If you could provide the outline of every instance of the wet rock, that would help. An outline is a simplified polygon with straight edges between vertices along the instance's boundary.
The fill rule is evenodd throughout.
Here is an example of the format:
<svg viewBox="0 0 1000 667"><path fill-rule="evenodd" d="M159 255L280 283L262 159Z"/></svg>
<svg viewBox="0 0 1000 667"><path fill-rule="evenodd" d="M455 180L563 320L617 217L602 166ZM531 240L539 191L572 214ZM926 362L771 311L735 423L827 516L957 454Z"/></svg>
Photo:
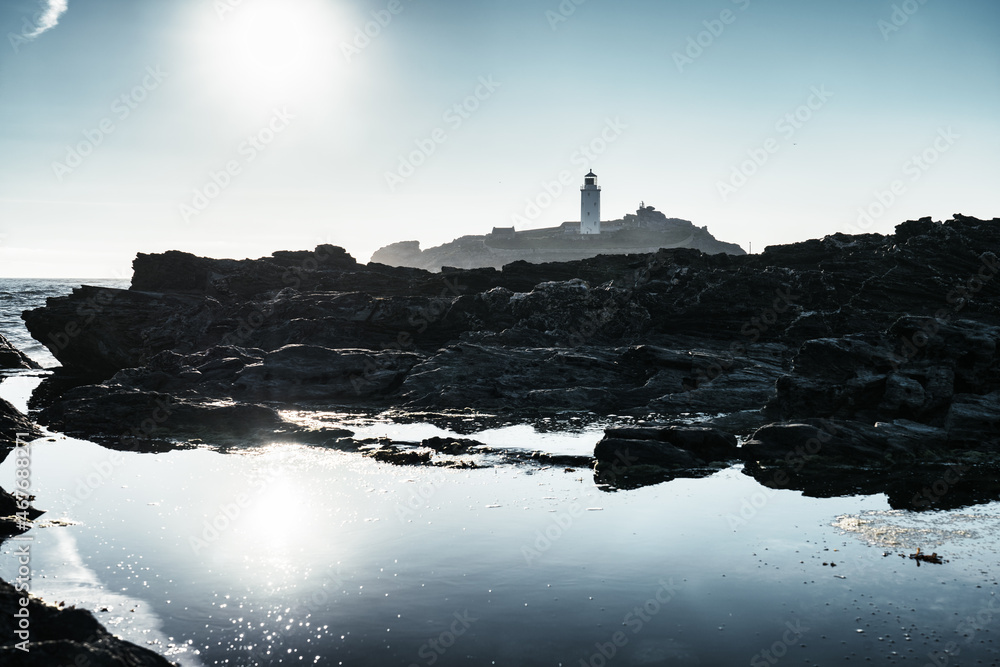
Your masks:
<svg viewBox="0 0 1000 667"><path fill-rule="evenodd" d="M18 497L0 487L0 542L6 537L21 534L31 528L31 521L45 513L30 506L25 507L23 497L20 501Z"/></svg>
<svg viewBox="0 0 1000 667"><path fill-rule="evenodd" d="M1000 390L1000 328L966 320L953 321L905 316L894 322L884 335L815 340L804 343L795 358L791 373L778 380L776 396L769 406L769 414L784 420L806 417L832 417L868 422L908 419L943 427L956 393L984 395Z"/></svg>
<svg viewBox="0 0 1000 667"><path fill-rule="evenodd" d="M240 369L233 386L248 397L281 402L304 401L357 401L385 395L400 386L409 371L423 359L422 355L406 352L390 351L376 352L353 349L333 349L307 345L290 345L266 354L261 362Z"/></svg>
<svg viewBox="0 0 1000 667"><path fill-rule="evenodd" d="M6 582L0 580L0 663L12 667L50 667L56 665L89 665L95 667L168 667L175 665L152 651L114 637L101 625L89 611L75 608L59 609L32 597L27 607L30 619L30 641L25 652L17 647L19 639L15 632L18 628L16 614L21 608L20 599L25 595Z"/></svg>
<svg viewBox="0 0 1000 667"><path fill-rule="evenodd" d="M38 428L12 405L4 399L0 399L0 464L6 459L7 454L15 445L19 438L19 434L28 440L40 437L41 433Z"/></svg>
<svg viewBox="0 0 1000 667"><path fill-rule="evenodd" d="M13 406L7 401L0 399L0 463L3 463L16 447L18 442L29 442L41 436L39 429ZM26 508L20 506L17 497L0 487L0 541L5 536L15 535L25 532L29 527L24 521L18 519L18 513L22 511L21 518L31 520L43 513L30 506Z"/></svg>
<svg viewBox="0 0 1000 667"><path fill-rule="evenodd" d="M382 445L378 445L372 448L363 450L365 456L381 462L388 463L395 465L425 465L431 463L432 452L428 450L424 450L408 448L402 448L394 444L386 444Z"/></svg>
<svg viewBox="0 0 1000 667"><path fill-rule="evenodd" d="M158 451L176 446L175 441L195 438L218 443L265 442L290 438L298 429L282 419L274 408L251 403L229 403L204 399L179 399L169 394L132 389L116 385L87 385L70 391L60 400L39 413L38 418L41 423L76 437L85 437L118 449L142 451Z"/></svg>
<svg viewBox="0 0 1000 667"><path fill-rule="evenodd" d="M700 413L713 414L758 410L776 395L775 384L785 371L779 360L751 359L731 359L710 368L709 374L702 374L696 369L682 379L680 391L675 388L651 401L649 406L652 410L666 414Z"/></svg>
<svg viewBox="0 0 1000 667"><path fill-rule="evenodd" d="M837 339L819 339L804 342L794 359L791 373L777 380L775 397L769 405L769 412L780 419L787 420L808 417L836 417L875 420L878 407L886 393L887 378L893 371L892 352L870 336Z"/></svg>
<svg viewBox="0 0 1000 667"><path fill-rule="evenodd" d="M946 509L1000 498L996 460L976 449L959 449L951 431L906 420L871 425L850 421L806 420L802 423L772 424L759 429L740 451L745 461L744 472L770 488L799 490L810 496L819 497L885 493L894 508L915 510Z"/></svg>
<svg viewBox="0 0 1000 667"><path fill-rule="evenodd" d="M957 215L942 224L923 220L902 224L895 235L834 235L739 257L681 249L544 264L514 262L497 269L450 269L439 274L378 264L360 265L341 250L328 246L252 260L215 260L178 253L139 256L131 291L82 288L23 316L30 329L66 366L112 387L88 395L95 402L116 391L126 404L138 400L129 393L158 394L205 409L210 403L342 405L434 410L471 409L521 415L565 411L644 416L652 413L675 417L766 410L769 420L800 423L821 417L873 426L903 420L939 429L953 428L967 450L976 437L987 443L991 401L956 396L986 397L1000 390L997 344L1000 339L999 223ZM76 419L111 424L111 419L89 418L81 402L61 421L68 429ZM84 400L84 395L69 393L66 400Z"/></svg>
<svg viewBox="0 0 1000 667"><path fill-rule="evenodd" d="M442 453L452 455L463 455L475 450L488 449L486 445L476 440L461 438L445 438L436 436L421 441L420 446L426 448Z"/></svg>
<svg viewBox="0 0 1000 667"><path fill-rule="evenodd" d="M738 457L736 437L712 428L668 426L606 429L604 438L595 446L595 476L599 483L621 488L633 487L661 481L678 476L689 476L691 470L722 467Z"/></svg>
<svg viewBox="0 0 1000 667"><path fill-rule="evenodd" d="M810 419L799 422L769 424L756 431L740 450L743 459L761 464L784 465L800 468L807 465L824 466L844 465L858 467L865 466L890 467L912 463L931 453L927 445L932 434L939 434L941 430L929 428L919 430L887 424L872 426L857 422Z"/></svg>
<svg viewBox="0 0 1000 667"><path fill-rule="evenodd" d="M711 428L670 426L666 427L610 428L605 430L605 437L600 441L595 449L595 457L599 460L611 460L618 456L618 443L623 443L623 447L630 447L630 442L643 443L635 446L621 459L637 459L636 463L656 463L662 451L668 462L676 455L673 450L679 450L695 460L705 463L731 460L737 457L736 437Z"/></svg>
<svg viewBox="0 0 1000 667"><path fill-rule="evenodd" d="M945 422L945 427L952 447L969 448L1000 453L1000 391L984 395L960 394L956 396L949 409Z"/></svg>
<svg viewBox="0 0 1000 667"><path fill-rule="evenodd" d="M168 349L193 349L196 341L206 334L214 322L219 306L218 302L191 295L142 292L84 286L74 290L70 296L48 298L45 307L21 313L27 328L34 338L46 346L63 365L81 374L106 379L119 370L139 366L160 351Z"/></svg>
<svg viewBox="0 0 1000 667"><path fill-rule="evenodd" d="M750 435L769 422L761 410L745 410L717 416L703 424L708 427L739 436L745 436Z"/></svg>
<svg viewBox="0 0 1000 667"><path fill-rule="evenodd" d="M742 472L752 477L764 486L772 489L801 491L805 496L823 498L846 496L886 494L891 508L915 511L947 510L1000 500L1000 475L996 466L973 462L931 463L895 469L889 474L882 468L843 465L838 467L792 466L771 466L748 462Z"/></svg>
<svg viewBox="0 0 1000 667"><path fill-rule="evenodd" d="M13 346L6 337L0 334L0 369L38 369L42 367Z"/></svg>

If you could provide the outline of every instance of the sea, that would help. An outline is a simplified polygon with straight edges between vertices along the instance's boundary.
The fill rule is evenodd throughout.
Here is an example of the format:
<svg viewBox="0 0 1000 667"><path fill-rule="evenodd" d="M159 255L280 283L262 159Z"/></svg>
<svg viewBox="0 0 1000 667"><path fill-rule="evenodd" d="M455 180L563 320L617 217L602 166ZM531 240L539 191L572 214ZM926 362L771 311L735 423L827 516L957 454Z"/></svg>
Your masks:
<svg viewBox="0 0 1000 667"><path fill-rule="evenodd" d="M916 513L891 508L884 494L813 498L796 491L764 488L736 465L700 479L680 478L626 491L598 485L591 470L506 463L466 469L400 467L309 444L277 443L223 449L198 443L166 453L114 452L94 443L48 431L31 445L31 482L35 506L46 512L31 531L31 592L50 602L88 608L112 633L161 653L185 667L282 665L423 666L809 665L868 663L882 665L1000 665L1000 604L997 599L1000 502ZM612 420L568 416L500 425L468 416L460 435L507 447L575 454L590 453ZM49 370L58 362L24 330L19 313L70 292L79 281L0 279L0 332ZM329 412L295 416L353 430L360 436L416 440L433 435L459 435L448 427L385 415ZM7 372L0 382L0 395L26 411L28 396L50 370ZM0 546L0 578L16 577L15 545ZM11 457L0 466L0 485L10 490L16 472ZM917 548L940 555L941 565L910 559ZM123 281L88 281L123 288Z"/></svg>

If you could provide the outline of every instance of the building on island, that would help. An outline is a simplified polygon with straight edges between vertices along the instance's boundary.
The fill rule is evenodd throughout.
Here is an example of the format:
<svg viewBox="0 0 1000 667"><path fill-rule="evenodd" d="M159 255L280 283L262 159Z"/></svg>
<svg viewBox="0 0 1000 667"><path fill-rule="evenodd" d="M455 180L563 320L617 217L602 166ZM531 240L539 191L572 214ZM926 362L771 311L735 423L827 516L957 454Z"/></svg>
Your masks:
<svg viewBox="0 0 1000 667"><path fill-rule="evenodd" d="M489 267L500 269L514 262L523 261L534 263L575 261L605 254L649 254L661 249L688 248L711 254L723 253L742 256L745 252L738 245L717 240L705 227L697 227L690 221L668 217L643 201L635 213L628 213L617 219L601 221L601 189L597 184L597 176L591 170L584 178L584 184L581 188L581 213L579 221L568 221L554 227L517 230L513 227L493 227L491 233L482 235L466 235L439 246L422 250L418 241L401 241L381 248L372 255L371 262L441 271L442 267L471 268Z"/></svg>
<svg viewBox="0 0 1000 667"><path fill-rule="evenodd" d="M491 236L495 238L514 239L516 235L515 228L513 227L493 227L490 237Z"/></svg>

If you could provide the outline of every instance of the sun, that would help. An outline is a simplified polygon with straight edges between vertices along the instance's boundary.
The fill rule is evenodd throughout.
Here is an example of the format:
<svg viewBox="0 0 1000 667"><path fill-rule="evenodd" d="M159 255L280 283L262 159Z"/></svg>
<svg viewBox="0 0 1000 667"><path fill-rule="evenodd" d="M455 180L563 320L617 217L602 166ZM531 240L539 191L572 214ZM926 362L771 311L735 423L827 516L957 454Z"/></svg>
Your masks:
<svg viewBox="0 0 1000 667"><path fill-rule="evenodd" d="M210 75L210 86L234 102L270 104L295 104L329 91L330 86L335 86L342 61L336 47L342 24L330 3L318 0L220 0L211 21L206 22L202 64Z"/></svg>

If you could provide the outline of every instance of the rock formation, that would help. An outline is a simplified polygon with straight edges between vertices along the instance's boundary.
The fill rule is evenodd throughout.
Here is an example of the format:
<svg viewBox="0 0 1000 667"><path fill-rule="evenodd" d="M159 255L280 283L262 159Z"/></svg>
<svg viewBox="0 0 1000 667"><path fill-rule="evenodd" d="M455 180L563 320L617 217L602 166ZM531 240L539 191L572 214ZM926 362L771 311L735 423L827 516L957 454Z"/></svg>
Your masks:
<svg viewBox="0 0 1000 667"><path fill-rule="evenodd" d="M1 333L0 335L0 369L40 369L39 365L13 346Z"/></svg>
<svg viewBox="0 0 1000 667"><path fill-rule="evenodd" d="M274 411L281 406L327 409L343 406L432 410L474 409L515 416L566 410L656 418L650 424L661 429L698 414L714 415L713 428L752 438L740 451L749 471L801 458L812 466L858 464L897 469L923 462L964 461L997 451L997 416L1000 411L1000 257L1000 220L986 221L959 215L941 224L925 219L900 224L894 235L834 235L739 257L677 248L644 255L610 255L562 263L516 262L502 267L433 272L375 264L359 265L341 249L323 245L311 252L282 252L257 260L212 260L175 252L137 257L131 290L84 287L23 315L29 329L85 386L40 401L40 418L61 429L86 435L119 434L124 425L146 424L162 401L179 407L156 425L162 435L242 423L265 434L296 436ZM838 429L818 452L795 453L815 442L827 422Z"/></svg>
<svg viewBox="0 0 1000 667"><path fill-rule="evenodd" d="M152 651L114 637L96 619L90 611L72 607L63 609L51 606L31 596L28 607L22 607L20 601L25 593L16 591L14 587L0 579L0 660L5 667L51 667L57 665L87 665L93 667L171 667L172 663ZM30 640L25 651L18 648L18 620L14 613L27 608L30 620Z"/></svg>

